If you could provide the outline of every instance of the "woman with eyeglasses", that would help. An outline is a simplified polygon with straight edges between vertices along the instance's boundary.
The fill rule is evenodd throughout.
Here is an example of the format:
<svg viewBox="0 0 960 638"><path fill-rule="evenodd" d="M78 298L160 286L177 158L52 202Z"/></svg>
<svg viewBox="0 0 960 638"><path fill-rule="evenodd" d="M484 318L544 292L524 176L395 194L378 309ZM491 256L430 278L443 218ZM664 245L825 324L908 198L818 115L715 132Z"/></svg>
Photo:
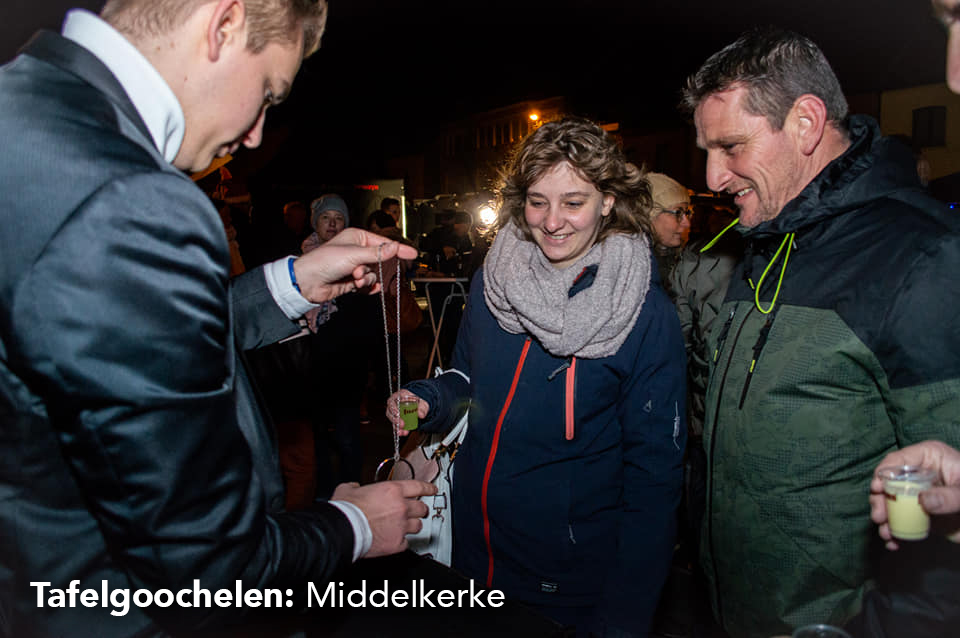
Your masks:
<svg viewBox="0 0 960 638"><path fill-rule="evenodd" d="M449 370L435 379L413 382L397 394L418 398L422 430L446 432L470 405L468 431L453 466L453 568L575 629L578 636L647 636L672 556L686 432L683 344L675 309L661 287L651 249L650 190L640 170L626 161L617 141L593 122L573 118L544 124L522 141L506 172L500 192L499 233L474 279ZM395 394L388 403L388 418L400 428Z"/></svg>
<svg viewBox="0 0 960 638"><path fill-rule="evenodd" d="M664 287L673 298L674 293L669 284L671 276L689 236L692 212L688 189L665 174L657 173L649 173L645 176L650 186L653 203L650 213L654 236L654 250Z"/></svg>

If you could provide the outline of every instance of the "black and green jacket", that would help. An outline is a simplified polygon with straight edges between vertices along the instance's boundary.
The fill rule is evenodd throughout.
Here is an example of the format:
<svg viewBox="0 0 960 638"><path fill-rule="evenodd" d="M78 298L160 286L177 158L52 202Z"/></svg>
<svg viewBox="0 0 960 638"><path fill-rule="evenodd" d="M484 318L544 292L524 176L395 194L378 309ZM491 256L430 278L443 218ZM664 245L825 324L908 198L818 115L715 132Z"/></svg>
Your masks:
<svg viewBox="0 0 960 638"><path fill-rule="evenodd" d="M864 592L884 554L869 515L869 481L879 461L892 449L933 437L960 445L960 216L930 197L918 183L910 151L883 137L873 119L856 116L849 121L851 148L830 164L772 220L742 231L746 244L745 258L735 271L708 346L713 354L706 400L705 447L709 461L707 507L704 521L702 558L716 613L732 637L771 636L814 621L842 624L859 611Z"/></svg>

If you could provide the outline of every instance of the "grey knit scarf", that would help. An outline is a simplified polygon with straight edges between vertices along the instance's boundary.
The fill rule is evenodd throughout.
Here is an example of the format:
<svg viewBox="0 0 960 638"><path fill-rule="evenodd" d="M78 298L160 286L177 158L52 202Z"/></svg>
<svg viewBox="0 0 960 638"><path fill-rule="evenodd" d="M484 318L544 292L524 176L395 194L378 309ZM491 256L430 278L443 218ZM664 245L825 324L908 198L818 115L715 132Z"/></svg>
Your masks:
<svg viewBox="0 0 960 638"><path fill-rule="evenodd" d="M651 268L649 240L643 235L615 234L596 244L582 257L568 268L556 269L535 243L524 239L514 222L510 222L500 230L484 262L484 295L487 306L503 329L513 334L530 333L553 356L593 359L614 355L627 338L635 323L650 285ZM592 275L596 271L592 285L581 286L584 274Z"/></svg>

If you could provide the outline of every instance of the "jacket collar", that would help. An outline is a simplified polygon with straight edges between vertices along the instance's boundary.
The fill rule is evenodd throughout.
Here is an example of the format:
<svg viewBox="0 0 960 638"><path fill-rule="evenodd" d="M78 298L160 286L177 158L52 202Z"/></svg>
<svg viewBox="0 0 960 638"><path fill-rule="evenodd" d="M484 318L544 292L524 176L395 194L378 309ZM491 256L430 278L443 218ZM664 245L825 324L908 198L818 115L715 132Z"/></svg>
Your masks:
<svg viewBox="0 0 960 638"><path fill-rule="evenodd" d="M164 77L131 41L111 25L93 13L79 8L68 12L61 32L63 37L74 42L90 52L115 76L151 133L153 143L167 162L173 162L181 146L185 130L184 114L176 96Z"/></svg>
<svg viewBox="0 0 960 638"><path fill-rule="evenodd" d="M855 115L848 119L848 133L851 143L848 149L824 168L796 197L787 204L776 218L762 223L753 228L738 228L747 239L759 239L769 237L781 237L789 233L803 230L851 210L860 209L868 203L882 198L905 188L920 188L912 156L906 147L882 136L878 125L872 117Z"/></svg>
<svg viewBox="0 0 960 638"><path fill-rule="evenodd" d="M77 76L108 97L148 140L153 139L148 128L118 80L104 64L94 55L79 45L51 31L40 30L21 48L20 53L33 57L58 67Z"/></svg>

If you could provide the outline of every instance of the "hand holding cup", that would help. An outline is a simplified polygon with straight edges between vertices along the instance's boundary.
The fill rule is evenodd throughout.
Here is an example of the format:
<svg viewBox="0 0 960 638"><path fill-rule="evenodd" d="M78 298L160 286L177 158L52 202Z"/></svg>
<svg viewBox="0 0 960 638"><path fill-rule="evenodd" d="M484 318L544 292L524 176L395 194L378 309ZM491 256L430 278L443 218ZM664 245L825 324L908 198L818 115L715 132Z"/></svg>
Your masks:
<svg viewBox="0 0 960 638"><path fill-rule="evenodd" d="M952 542L960 542L960 455L959 451L942 442L931 440L912 445L890 453L882 460L870 486L871 519L879 526L879 534L886 542L887 549L897 550L896 534L891 531L890 509L884 481L879 470L889 467L913 466L931 470L934 475L931 487L918 491L917 500L924 513L935 515L932 525L935 530L945 534ZM895 503L900 504L900 498L898 493ZM904 498L912 501L912 496Z"/></svg>
<svg viewBox="0 0 960 638"><path fill-rule="evenodd" d="M401 389L389 397L386 404L386 415L388 420L394 427L400 436L407 436L412 431L418 428L420 420L426 418L430 408L429 403L407 390Z"/></svg>

